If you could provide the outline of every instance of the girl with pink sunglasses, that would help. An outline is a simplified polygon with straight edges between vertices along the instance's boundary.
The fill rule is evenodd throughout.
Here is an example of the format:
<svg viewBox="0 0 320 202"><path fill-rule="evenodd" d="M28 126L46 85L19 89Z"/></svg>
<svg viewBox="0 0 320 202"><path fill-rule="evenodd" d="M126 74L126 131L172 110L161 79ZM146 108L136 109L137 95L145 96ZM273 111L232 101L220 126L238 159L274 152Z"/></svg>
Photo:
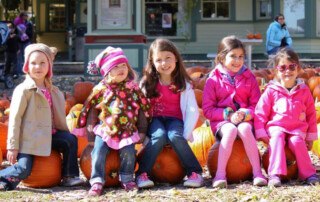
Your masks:
<svg viewBox="0 0 320 202"><path fill-rule="evenodd" d="M257 139L262 141L269 145L269 166L268 171L269 179L268 186L281 186L280 175L287 175L287 169L285 151L285 144L288 144L289 149L295 154L300 179L305 179L308 184L314 184L319 182L315 169L312 163L308 152L312 147L314 140L317 140L317 124L315 107L313 98L307 85L301 80L297 78L298 72L301 68L299 64L299 57L292 49L284 48L277 52L277 54L271 59L270 64L274 65L277 78L270 82L267 86L256 107L255 111L254 126Z"/></svg>

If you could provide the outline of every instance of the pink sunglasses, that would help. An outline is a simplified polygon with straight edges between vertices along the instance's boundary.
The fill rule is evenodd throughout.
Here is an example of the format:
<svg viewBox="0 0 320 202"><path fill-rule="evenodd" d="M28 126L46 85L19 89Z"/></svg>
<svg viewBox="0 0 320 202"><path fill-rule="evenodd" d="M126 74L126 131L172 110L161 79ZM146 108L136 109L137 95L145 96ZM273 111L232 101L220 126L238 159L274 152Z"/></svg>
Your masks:
<svg viewBox="0 0 320 202"><path fill-rule="evenodd" d="M290 72L291 71L295 71L297 69L298 65L299 64L294 63L290 63L292 64L286 65L285 64L279 65L277 67L278 71L283 72L287 71L288 68Z"/></svg>

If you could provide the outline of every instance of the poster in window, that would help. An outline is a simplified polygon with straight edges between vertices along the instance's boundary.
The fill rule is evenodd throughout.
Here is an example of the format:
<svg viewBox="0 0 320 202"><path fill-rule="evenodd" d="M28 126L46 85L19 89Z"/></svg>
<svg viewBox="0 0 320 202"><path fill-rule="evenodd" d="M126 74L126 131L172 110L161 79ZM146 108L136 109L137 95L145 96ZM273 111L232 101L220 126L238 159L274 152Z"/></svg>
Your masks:
<svg viewBox="0 0 320 202"><path fill-rule="evenodd" d="M101 3L101 25L103 25L115 27L120 27L125 25L128 24L128 0L102 0Z"/></svg>
<svg viewBox="0 0 320 202"><path fill-rule="evenodd" d="M172 26L172 14L170 13L163 13L162 16L162 28L171 28Z"/></svg>

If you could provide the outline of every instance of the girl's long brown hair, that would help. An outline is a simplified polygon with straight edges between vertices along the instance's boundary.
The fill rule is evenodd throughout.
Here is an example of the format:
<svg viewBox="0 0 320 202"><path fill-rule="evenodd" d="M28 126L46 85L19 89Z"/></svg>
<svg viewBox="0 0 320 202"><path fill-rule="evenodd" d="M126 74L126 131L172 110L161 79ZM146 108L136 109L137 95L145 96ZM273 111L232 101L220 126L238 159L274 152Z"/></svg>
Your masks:
<svg viewBox="0 0 320 202"><path fill-rule="evenodd" d="M219 44L218 47L217 55L215 59L215 64L223 64L223 60L225 59L227 54L232 50L235 49L240 48L242 49L244 54L245 54L245 49L243 44L236 36L232 35L228 36L227 36L222 39Z"/></svg>
<svg viewBox="0 0 320 202"><path fill-rule="evenodd" d="M146 97L150 98L159 96L159 92L156 91L156 86L159 81L160 75L157 71L153 63L153 53L157 51L168 51L174 54L177 60L176 67L172 73L171 76L173 83L178 89L181 92L186 89L186 82L191 82L191 79L187 73L183 63L183 60L176 46L169 40L161 38L157 38L150 46L148 56L148 60L146 65L144 69L144 75L141 82L142 84L142 88L145 88L146 92Z"/></svg>

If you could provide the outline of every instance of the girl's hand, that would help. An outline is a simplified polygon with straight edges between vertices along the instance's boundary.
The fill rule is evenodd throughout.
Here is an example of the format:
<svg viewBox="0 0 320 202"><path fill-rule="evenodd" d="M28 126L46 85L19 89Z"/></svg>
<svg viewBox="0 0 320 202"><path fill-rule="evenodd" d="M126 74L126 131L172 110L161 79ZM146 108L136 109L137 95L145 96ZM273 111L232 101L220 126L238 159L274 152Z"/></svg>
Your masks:
<svg viewBox="0 0 320 202"><path fill-rule="evenodd" d="M18 153L18 150L14 149L9 149L7 153L7 160L8 160L10 164L15 164L16 162L17 157Z"/></svg>
<svg viewBox="0 0 320 202"><path fill-rule="evenodd" d="M144 142L146 136L147 135L143 133L139 133L140 140L135 144L140 144Z"/></svg>
<svg viewBox="0 0 320 202"><path fill-rule="evenodd" d="M270 138L268 137L262 137L257 140L260 141L261 141L268 145L269 143Z"/></svg>
<svg viewBox="0 0 320 202"><path fill-rule="evenodd" d="M246 113L239 111L237 111L231 114L231 119L230 117L231 122L235 124L236 125L243 121L245 114Z"/></svg>
<svg viewBox="0 0 320 202"><path fill-rule="evenodd" d="M310 151L311 150L313 145L313 141L306 141L306 143L308 151Z"/></svg>

